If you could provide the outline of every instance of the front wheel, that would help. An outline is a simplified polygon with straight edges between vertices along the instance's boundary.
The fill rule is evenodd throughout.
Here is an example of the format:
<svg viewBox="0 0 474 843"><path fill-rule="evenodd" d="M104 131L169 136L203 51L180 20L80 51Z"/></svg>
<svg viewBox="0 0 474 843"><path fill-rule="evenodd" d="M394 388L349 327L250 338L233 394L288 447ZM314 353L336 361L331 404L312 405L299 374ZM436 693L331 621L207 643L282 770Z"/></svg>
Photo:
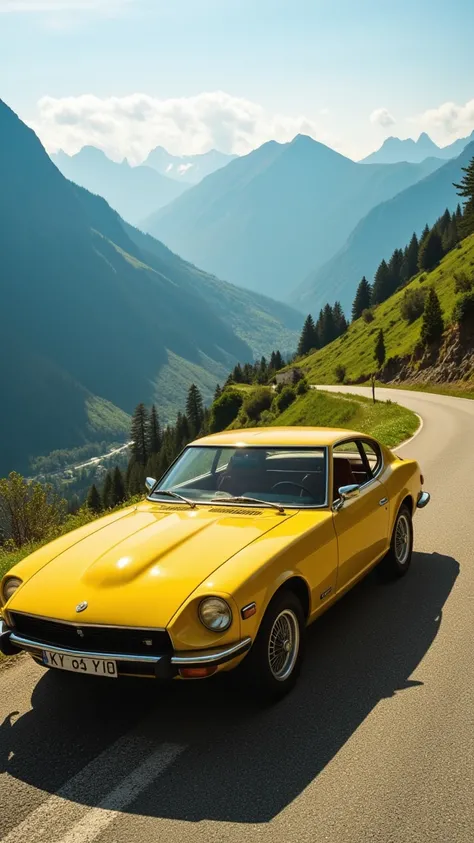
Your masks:
<svg viewBox="0 0 474 843"><path fill-rule="evenodd" d="M248 655L242 663L242 672L247 680L253 687L258 697L267 702L274 702L286 695L295 685L300 671L303 656L305 632L305 618L301 603L293 592L285 590L277 593L269 605L263 619L255 641Z"/></svg>
<svg viewBox="0 0 474 843"><path fill-rule="evenodd" d="M410 567L413 547L413 531L412 516L409 509L406 505L402 505L397 515L392 534L390 548L380 565L380 569L385 578L392 579L401 577L405 575Z"/></svg>

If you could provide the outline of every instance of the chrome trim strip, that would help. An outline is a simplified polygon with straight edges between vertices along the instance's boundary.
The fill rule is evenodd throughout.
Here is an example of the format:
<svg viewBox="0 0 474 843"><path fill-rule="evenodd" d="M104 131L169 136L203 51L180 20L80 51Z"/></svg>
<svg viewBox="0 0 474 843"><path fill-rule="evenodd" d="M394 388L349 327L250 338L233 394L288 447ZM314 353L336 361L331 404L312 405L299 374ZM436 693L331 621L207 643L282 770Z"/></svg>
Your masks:
<svg viewBox="0 0 474 843"><path fill-rule="evenodd" d="M120 653L100 653L88 651L72 650L68 648L51 645L24 638L11 631L10 638L11 643L21 649L35 652L44 650L77 658L91 658L103 660L108 660L153 663L157 664L167 655L135 655ZM247 651L252 643L252 639L248 637L229 647L217 649L190 652L189 655L175 655L171 657L171 663L180 666L203 664L219 664L230 660Z"/></svg>
<svg viewBox="0 0 474 843"><path fill-rule="evenodd" d="M100 653L88 651L73 650L27 639L21 637L12 632L10 637L10 641L21 649L47 651L60 654L64 654L72 657L81 658L93 658L103 660L130 661L131 662L148 662L158 663L163 656L157 655L150 656L142 655L135 655L119 653Z"/></svg>
<svg viewBox="0 0 474 843"><path fill-rule="evenodd" d="M128 631L139 631L162 632L166 632L166 628L148 627L136 627L111 624L97 624L85 622L81 623L77 622L72 622L46 616L38 615L13 609L10 609L10 615L18 614L26 617L30 617L35 620L43 620L51 622L74 627L85 628L112 629L122 629Z"/></svg>
<svg viewBox="0 0 474 843"><path fill-rule="evenodd" d="M186 665L221 663L223 661L227 661L247 651L251 647L252 639L248 637L225 649L218 649L211 651L201 651L197 653L186 655L176 655L171 658L171 663L175 665L185 666Z"/></svg>
<svg viewBox="0 0 474 843"><path fill-rule="evenodd" d="M416 508L423 508L429 503L431 498L430 493L426 492L427 491L423 491L419 493L416 506L418 507Z"/></svg>

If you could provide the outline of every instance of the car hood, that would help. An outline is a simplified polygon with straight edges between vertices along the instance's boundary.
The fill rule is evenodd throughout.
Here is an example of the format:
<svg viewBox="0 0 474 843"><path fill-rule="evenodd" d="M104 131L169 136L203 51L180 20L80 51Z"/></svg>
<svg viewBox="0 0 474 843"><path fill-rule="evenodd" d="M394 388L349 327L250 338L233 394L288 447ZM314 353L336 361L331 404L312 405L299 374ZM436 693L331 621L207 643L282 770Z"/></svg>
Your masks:
<svg viewBox="0 0 474 843"><path fill-rule="evenodd" d="M250 511L243 508L230 509L222 506L188 509L180 505L174 506L146 503L115 520L77 540L72 532L70 544L48 560L15 594L8 605L8 609L74 622L151 627L165 627L182 604L195 589L218 568L238 552L294 514L291 510L285 515L266 509ZM85 601L88 608L78 616L76 606Z"/></svg>

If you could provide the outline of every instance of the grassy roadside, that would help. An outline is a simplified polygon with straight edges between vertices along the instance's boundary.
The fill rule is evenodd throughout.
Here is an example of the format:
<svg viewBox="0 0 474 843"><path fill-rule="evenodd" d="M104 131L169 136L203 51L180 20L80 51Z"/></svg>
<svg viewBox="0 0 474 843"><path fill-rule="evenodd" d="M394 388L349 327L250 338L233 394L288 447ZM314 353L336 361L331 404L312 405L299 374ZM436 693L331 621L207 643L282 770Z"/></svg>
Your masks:
<svg viewBox="0 0 474 843"><path fill-rule="evenodd" d="M374 405L371 399L350 393L330 393L319 390L311 390L292 404L271 423L276 426L305 426L338 427L356 430L373 436L389 447L393 447L413 435L419 426L419 420L416 414L394 402L377 401Z"/></svg>

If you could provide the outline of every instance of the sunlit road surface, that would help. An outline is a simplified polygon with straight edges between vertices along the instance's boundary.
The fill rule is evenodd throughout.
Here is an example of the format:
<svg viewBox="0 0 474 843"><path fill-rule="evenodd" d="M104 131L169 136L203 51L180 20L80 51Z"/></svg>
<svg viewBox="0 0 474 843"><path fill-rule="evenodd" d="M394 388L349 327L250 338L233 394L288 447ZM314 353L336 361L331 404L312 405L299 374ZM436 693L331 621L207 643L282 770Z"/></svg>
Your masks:
<svg viewBox="0 0 474 843"><path fill-rule="evenodd" d="M377 396L401 402L423 417L423 430L399 452L419 459L433 501L416 516L416 551L410 574L400 582L383 586L373 574L310 629L306 665L297 689L279 705L263 711L252 704L249 688L237 692L228 680L174 684L170 687L74 677L66 684L25 658L0 673L0 840L4 843L175 843L226 843L230 841L276 841L350 843L474 843L474 402L435 395L377 389Z"/></svg>

